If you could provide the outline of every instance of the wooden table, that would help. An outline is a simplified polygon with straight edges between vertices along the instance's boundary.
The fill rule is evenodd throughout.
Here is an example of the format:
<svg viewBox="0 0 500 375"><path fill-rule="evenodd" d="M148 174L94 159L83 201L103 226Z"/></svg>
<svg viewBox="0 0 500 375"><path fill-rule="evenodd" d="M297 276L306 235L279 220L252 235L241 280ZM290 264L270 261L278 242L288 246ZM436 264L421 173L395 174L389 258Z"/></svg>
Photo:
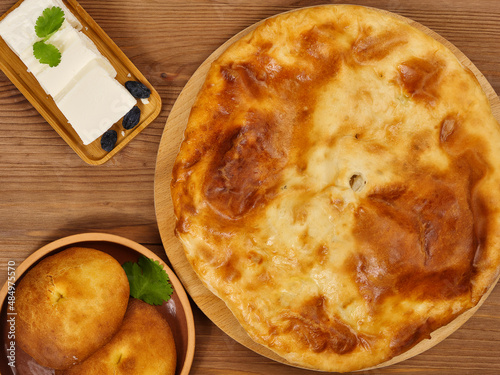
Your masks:
<svg viewBox="0 0 500 375"><path fill-rule="evenodd" d="M324 3L311 0L194 1L178 0L79 0L81 4L143 73L161 95L163 106L159 117L111 160L102 166L91 166L84 163L43 119L4 74L0 73L0 281L7 280L7 261L12 260L18 264L30 254L45 244L61 237L84 232L105 232L123 236L143 244L167 261L156 224L153 194L155 165L158 147L169 111L187 81L200 64L222 43L241 30L263 18L296 8ZM469 57L490 82L496 92L500 92L500 2L496 0L366 0L353 3L386 9L414 19L445 37ZM500 290L498 286L474 317L450 337L432 349L410 360L384 369L362 372L368 374L500 374ZM196 328L196 352L191 374L310 374L314 373L279 364L254 353L233 340L218 328L193 304ZM2 14L13 5L14 0L0 0L0 10Z"/></svg>

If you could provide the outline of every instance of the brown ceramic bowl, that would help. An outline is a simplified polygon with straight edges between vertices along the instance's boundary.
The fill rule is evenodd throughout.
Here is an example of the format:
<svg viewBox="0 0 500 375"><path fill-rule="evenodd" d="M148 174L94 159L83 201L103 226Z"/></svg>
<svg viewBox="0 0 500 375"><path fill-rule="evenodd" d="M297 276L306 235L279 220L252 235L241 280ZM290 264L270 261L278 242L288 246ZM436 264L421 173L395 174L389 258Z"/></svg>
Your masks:
<svg viewBox="0 0 500 375"><path fill-rule="evenodd" d="M128 261L137 261L141 255L159 261L166 271L170 279L174 292L170 300L157 307L160 312L168 322L173 332L177 353L177 362L176 375L188 375L193 361L195 342L194 322L190 303L181 283L171 269L155 254L140 244L122 237L100 233L86 233L62 238L46 245L32 254L16 268L15 282L20 281L25 273L43 259L70 247L76 246L93 248L110 254L122 264ZM13 340L12 336L15 332L15 325L10 323L15 317L10 308L8 293L10 284L8 280L0 291L0 337L2 349L0 353L0 375L36 375L41 374L45 375L54 374L54 370L40 366L18 346L15 347L15 367L9 366L10 344ZM15 303L15 299L11 298L11 302Z"/></svg>

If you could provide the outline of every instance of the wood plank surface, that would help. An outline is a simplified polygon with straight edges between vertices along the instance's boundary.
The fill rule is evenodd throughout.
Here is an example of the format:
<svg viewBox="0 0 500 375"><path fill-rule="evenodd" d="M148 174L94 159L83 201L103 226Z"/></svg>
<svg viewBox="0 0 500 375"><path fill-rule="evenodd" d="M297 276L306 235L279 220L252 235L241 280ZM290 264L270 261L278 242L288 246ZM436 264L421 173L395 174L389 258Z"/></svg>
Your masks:
<svg viewBox="0 0 500 375"><path fill-rule="evenodd" d="M249 0L192 1L168 0L80 0L79 2L140 70L161 96L162 108L159 117L108 162L100 166L86 165L45 121L4 74L0 72L0 283L7 279L7 261L12 260L18 264L30 254L50 241L72 234L95 231L121 235L144 245L167 261L156 222L154 202L154 179L157 153L166 120L175 101L186 83L203 61L224 42L245 28L262 19L287 10L326 3L321 1ZM352 3L385 9L413 19L441 35L463 52L483 74L496 92L500 93L500 2L496 0L365 0ZM497 287L476 314L463 326L447 339L425 353L399 364L382 369L360 372L366 374L500 374L500 288ZM240 345L220 330L193 304L197 342L192 374L311 374L315 372L292 368L263 357ZM4 13L14 4L14 0L0 0L0 13Z"/></svg>

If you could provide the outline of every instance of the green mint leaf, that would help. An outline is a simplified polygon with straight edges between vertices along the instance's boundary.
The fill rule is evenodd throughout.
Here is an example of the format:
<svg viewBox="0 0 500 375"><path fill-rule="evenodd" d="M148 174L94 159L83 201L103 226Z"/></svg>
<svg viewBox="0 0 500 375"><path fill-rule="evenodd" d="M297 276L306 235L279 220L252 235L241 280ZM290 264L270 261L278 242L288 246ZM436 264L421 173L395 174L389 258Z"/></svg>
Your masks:
<svg viewBox="0 0 500 375"><path fill-rule="evenodd" d="M42 15L38 17L35 26L35 31L37 36L41 38L47 39L61 27L64 21L64 14L63 10L59 7L50 7L52 8L47 8L43 11Z"/></svg>
<svg viewBox="0 0 500 375"><path fill-rule="evenodd" d="M127 262L122 266L126 273L129 281L130 289L130 294L132 297L140 299L149 304L154 305L161 305L165 301L169 300L173 292L168 275L158 261L155 261L144 256L142 256L137 263Z"/></svg>
<svg viewBox="0 0 500 375"><path fill-rule="evenodd" d="M51 67L54 67L60 64L61 58L61 54L59 50L55 46L51 44L47 44L43 41L40 41L33 44L33 53L36 58L43 64L47 64Z"/></svg>

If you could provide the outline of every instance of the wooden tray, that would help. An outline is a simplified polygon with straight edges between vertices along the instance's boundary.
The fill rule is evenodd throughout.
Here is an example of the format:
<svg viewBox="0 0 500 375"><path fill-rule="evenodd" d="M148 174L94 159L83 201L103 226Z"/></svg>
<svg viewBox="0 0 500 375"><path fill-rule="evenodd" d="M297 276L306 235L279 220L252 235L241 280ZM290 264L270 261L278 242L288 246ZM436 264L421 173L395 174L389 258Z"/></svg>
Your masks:
<svg viewBox="0 0 500 375"><path fill-rule="evenodd" d="M122 84L129 80L140 81L151 89L151 95L149 99L149 104L144 104L139 99L137 105L141 110L141 122L131 130L125 130L121 124L121 120L111 127L117 132L118 137L115 148L109 152L104 151L100 144L100 137L89 145L85 146L59 109L52 98L46 93L32 74L27 72L27 68L13 51L7 45L0 36L0 68L41 115L79 156L87 163L93 165L102 164L110 159L136 136L159 115L161 108L161 99L158 93L122 51L79 4L76 0L63 0L64 3L80 22L83 27L81 31L93 41L99 50L111 63L117 72L116 79ZM0 19L1 20L24 1L20 0L7 12Z"/></svg>
<svg viewBox="0 0 500 375"><path fill-rule="evenodd" d="M209 56L196 71L188 82L176 101L168 117L159 148L155 176L155 207L158 225L165 250L173 267L187 291L199 307L218 327L235 340L253 351L273 360L298 368L267 348L253 341L247 334L223 301L210 292L202 283L195 273L186 257L181 243L174 235L175 219L171 197L170 187L173 164L183 138L191 108L204 81L211 64L215 60L232 44L255 29L263 20L242 31L227 41ZM500 124L500 100L487 80L464 54L444 38L426 27L410 19L382 10L378 11L391 15L406 22L437 40L453 52L462 64L473 72L487 96L490 102L494 116ZM410 358L434 346L447 337L461 326L474 314L494 288L495 282L489 290L475 307L465 312L448 325L433 332L431 340L424 340L408 351L394 358L375 367L379 368L394 364Z"/></svg>
<svg viewBox="0 0 500 375"><path fill-rule="evenodd" d="M181 283L171 269L155 254L145 247L129 239L114 235L102 233L83 233L62 238L48 244L36 251L20 264L15 270L16 283L20 281L23 275L43 259L65 249L75 246L87 247L99 250L111 255L122 264L128 261L136 261L142 255L159 262L167 273L174 291L170 300L157 308L168 323L173 333L177 354L177 363L175 375L188 375L193 361L195 345L195 331L194 320L190 303ZM57 374L57 371L40 366L28 355L20 347L16 346L16 365L14 369L9 366L7 356L9 324L6 318L13 315L9 311L7 295L10 285L8 280L0 291L0 342L3 348L0 352L0 373L4 375L14 374L21 375L50 374Z"/></svg>

